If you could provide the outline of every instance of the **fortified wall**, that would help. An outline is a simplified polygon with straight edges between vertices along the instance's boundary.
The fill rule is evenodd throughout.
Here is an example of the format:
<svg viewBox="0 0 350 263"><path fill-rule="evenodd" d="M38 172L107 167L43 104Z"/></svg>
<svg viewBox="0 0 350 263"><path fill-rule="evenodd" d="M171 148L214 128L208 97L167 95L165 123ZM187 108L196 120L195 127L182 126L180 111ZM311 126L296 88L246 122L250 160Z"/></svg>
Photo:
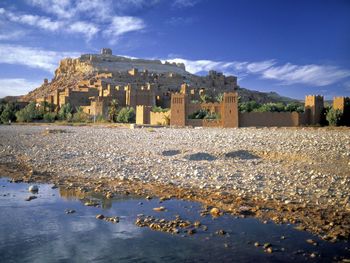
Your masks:
<svg viewBox="0 0 350 263"><path fill-rule="evenodd" d="M301 113L295 112L250 112L238 113L237 93L225 93L222 103L191 103L188 93L183 88L181 93L176 93L172 95L171 114L170 124L174 126L189 126L220 127L292 127L312 125L319 125L323 118L324 102L323 96L313 95L306 96L305 101L305 112ZM344 123L349 120L348 115L350 111L350 98L335 98L333 107L344 112ZM189 119L188 116L201 109L216 113L220 118L215 120L203 119Z"/></svg>
<svg viewBox="0 0 350 263"><path fill-rule="evenodd" d="M170 125L177 126L201 126L234 127L238 127L238 96L236 92L230 92L224 93L222 103L192 103L191 98L187 84L183 84L181 88L181 92L173 94L171 100L171 110ZM218 119L190 119L188 116L202 109L221 117Z"/></svg>

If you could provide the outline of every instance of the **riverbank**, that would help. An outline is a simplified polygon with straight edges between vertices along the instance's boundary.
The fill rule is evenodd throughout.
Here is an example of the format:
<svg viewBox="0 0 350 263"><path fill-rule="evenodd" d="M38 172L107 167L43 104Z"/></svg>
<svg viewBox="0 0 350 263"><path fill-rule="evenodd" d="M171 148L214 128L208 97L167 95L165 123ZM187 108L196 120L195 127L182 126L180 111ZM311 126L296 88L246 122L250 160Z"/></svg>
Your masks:
<svg viewBox="0 0 350 263"><path fill-rule="evenodd" d="M159 128L130 129L98 126L86 127L10 125L12 126L0 126L0 161L2 174L20 180L29 181L48 182L82 191L92 191L101 192L106 195L113 193L133 193L143 196L158 196L164 199L174 197L201 202L209 207L205 214L213 206L232 214L242 216L254 216L266 222L270 220L279 223L294 223L300 229L315 233L327 240L348 239L350 231L350 203L349 199L350 179L350 129L298 128L188 129Z"/></svg>

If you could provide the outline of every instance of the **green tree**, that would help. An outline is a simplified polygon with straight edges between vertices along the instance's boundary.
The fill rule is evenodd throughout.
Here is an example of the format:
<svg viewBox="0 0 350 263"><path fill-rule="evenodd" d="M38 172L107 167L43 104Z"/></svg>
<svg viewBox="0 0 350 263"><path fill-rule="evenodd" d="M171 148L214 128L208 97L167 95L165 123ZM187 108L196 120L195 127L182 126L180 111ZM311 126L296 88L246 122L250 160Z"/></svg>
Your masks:
<svg viewBox="0 0 350 263"><path fill-rule="evenodd" d="M285 107L285 111L290 112L304 112L304 108L301 104L296 102L294 102L287 104Z"/></svg>
<svg viewBox="0 0 350 263"><path fill-rule="evenodd" d="M109 120L112 122L116 122L117 121L118 113L118 101L115 99L113 99L110 104L108 111Z"/></svg>
<svg viewBox="0 0 350 263"><path fill-rule="evenodd" d="M117 117L117 121L123 123L128 123L135 122L135 112L133 108L131 107L123 107L119 112Z"/></svg>
<svg viewBox="0 0 350 263"><path fill-rule="evenodd" d="M259 108L254 110L254 111L259 112L283 112L285 108L284 104L282 103L265 103L267 104L262 104Z"/></svg>
<svg viewBox="0 0 350 263"><path fill-rule="evenodd" d="M54 122L56 120L57 116L58 115L54 112L48 112L44 114L43 117L44 121L49 122Z"/></svg>
<svg viewBox="0 0 350 263"><path fill-rule="evenodd" d="M328 122L330 126L339 126L343 113L341 110L332 108L327 112L326 117L326 119Z"/></svg>
<svg viewBox="0 0 350 263"><path fill-rule="evenodd" d="M16 115L17 121L22 122L30 122L34 120L38 120L43 119L43 112L40 110L38 108L35 102L30 102L26 107L16 113Z"/></svg>
<svg viewBox="0 0 350 263"><path fill-rule="evenodd" d="M73 110L73 109L71 105L69 104L71 103L67 103L67 104L62 105L58 113L58 118L61 120L65 120L70 121L72 119L73 115L72 116Z"/></svg>
<svg viewBox="0 0 350 263"><path fill-rule="evenodd" d="M10 120L11 122L16 120L15 109L14 105L9 103L5 105L4 108L1 113L0 118L1 122L4 123L9 123Z"/></svg>
<svg viewBox="0 0 350 263"><path fill-rule="evenodd" d="M249 101L247 102L239 102L239 103L238 107L240 112L251 112L259 108L261 105L255 101Z"/></svg>

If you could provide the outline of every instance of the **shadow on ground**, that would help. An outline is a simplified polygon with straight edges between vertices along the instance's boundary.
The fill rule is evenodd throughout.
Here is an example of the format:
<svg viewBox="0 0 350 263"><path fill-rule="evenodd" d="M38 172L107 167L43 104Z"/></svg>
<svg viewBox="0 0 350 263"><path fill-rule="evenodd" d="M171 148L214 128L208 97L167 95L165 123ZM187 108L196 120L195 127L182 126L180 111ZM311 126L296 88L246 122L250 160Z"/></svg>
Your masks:
<svg viewBox="0 0 350 263"><path fill-rule="evenodd" d="M203 161L201 160L211 161L216 160L216 157L210 154L202 152L198 152L200 153L191 154L186 156L185 158L192 161Z"/></svg>
<svg viewBox="0 0 350 263"><path fill-rule="evenodd" d="M164 156L172 156L182 153L178 150L165 150L167 151L163 151L162 154Z"/></svg>
<svg viewBox="0 0 350 263"><path fill-rule="evenodd" d="M254 159L260 159L260 157L245 150L239 150L237 151L233 151L225 154L225 157L228 158L236 158L245 160Z"/></svg>

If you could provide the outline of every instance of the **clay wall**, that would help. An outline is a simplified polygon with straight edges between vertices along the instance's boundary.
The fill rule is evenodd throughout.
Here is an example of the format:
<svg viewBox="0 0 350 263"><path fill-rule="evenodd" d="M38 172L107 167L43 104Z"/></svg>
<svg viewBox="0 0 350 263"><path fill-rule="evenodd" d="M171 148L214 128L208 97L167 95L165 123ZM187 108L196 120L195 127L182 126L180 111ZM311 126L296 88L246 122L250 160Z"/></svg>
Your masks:
<svg viewBox="0 0 350 263"><path fill-rule="evenodd" d="M83 111L88 114L91 115L96 115L94 116L102 115L106 117L107 117L108 112L108 108L110 101L108 98L97 97L97 99L90 102L90 105L86 106L83 106Z"/></svg>
<svg viewBox="0 0 350 263"><path fill-rule="evenodd" d="M201 104L199 103L190 103L192 102L186 104L186 117L187 119L188 115L193 114L195 112L200 111L198 110L202 109Z"/></svg>
<svg viewBox="0 0 350 263"><path fill-rule="evenodd" d="M150 124L153 125L168 125L166 118L170 116L170 110L166 112L150 112Z"/></svg>
<svg viewBox="0 0 350 263"><path fill-rule="evenodd" d="M126 105L134 108L138 105L155 106L155 95L154 90L150 87L143 89L138 88L136 85L128 85L125 92L126 96Z"/></svg>
<svg viewBox="0 0 350 263"><path fill-rule="evenodd" d="M203 127L222 127L222 122L221 120L211 119L203 119L203 122L202 123Z"/></svg>
<svg viewBox="0 0 350 263"><path fill-rule="evenodd" d="M142 125L145 124L151 124L150 118L151 112L152 107L151 106L147 106L139 105L140 106L136 106L136 124Z"/></svg>
<svg viewBox="0 0 350 263"><path fill-rule="evenodd" d="M221 112L221 104L217 102L213 103L201 103L200 105L201 109L207 110L208 111L212 113L216 113L220 114Z"/></svg>
<svg viewBox="0 0 350 263"><path fill-rule="evenodd" d="M186 122L186 126L199 127L203 126L203 119L187 119Z"/></svg>
<svg viewBox="0 0 350 263"><path fill-rule="evenodd" d="M302 125L303 119L303 115L296 112L248 112L244 113L239 113L239 127L293 127Z"/></svg>

